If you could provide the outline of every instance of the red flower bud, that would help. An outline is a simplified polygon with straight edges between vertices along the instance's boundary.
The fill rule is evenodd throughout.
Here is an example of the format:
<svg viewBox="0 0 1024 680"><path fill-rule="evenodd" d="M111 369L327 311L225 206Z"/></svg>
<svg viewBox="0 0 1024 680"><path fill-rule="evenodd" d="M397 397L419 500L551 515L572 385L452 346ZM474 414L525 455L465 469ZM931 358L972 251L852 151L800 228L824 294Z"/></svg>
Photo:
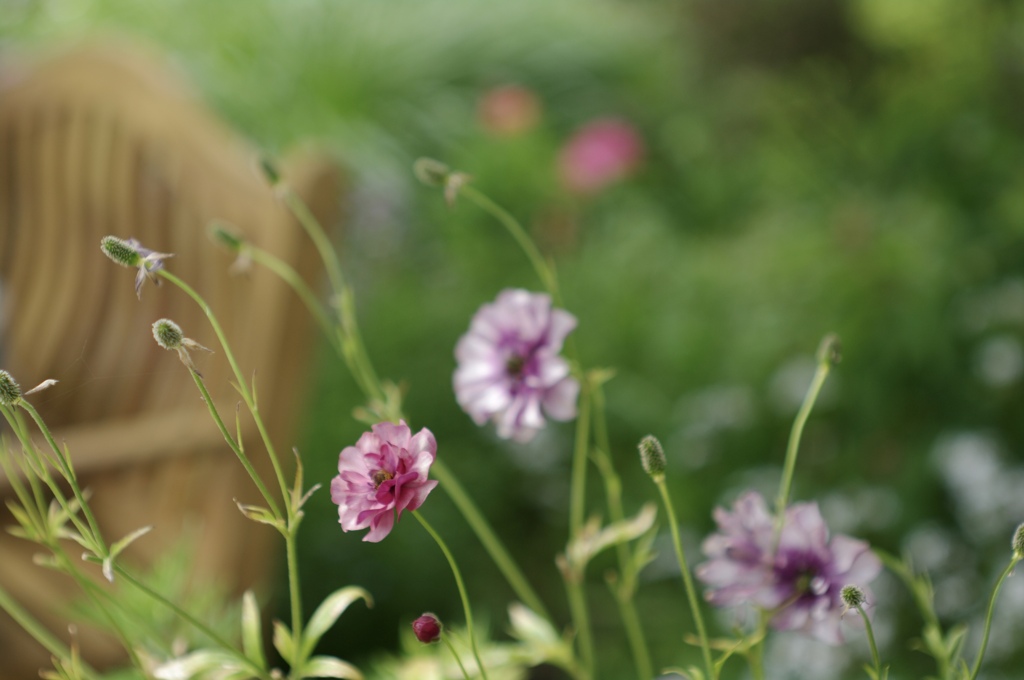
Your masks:
<svg viewBox="0 0 1024 680"><path fill-rule="evenodd" d="M442 625L438 618L432 613L424 613L412 623L412 628L417 639L421 642L427 644L437 642L440 638Z"/></svg>

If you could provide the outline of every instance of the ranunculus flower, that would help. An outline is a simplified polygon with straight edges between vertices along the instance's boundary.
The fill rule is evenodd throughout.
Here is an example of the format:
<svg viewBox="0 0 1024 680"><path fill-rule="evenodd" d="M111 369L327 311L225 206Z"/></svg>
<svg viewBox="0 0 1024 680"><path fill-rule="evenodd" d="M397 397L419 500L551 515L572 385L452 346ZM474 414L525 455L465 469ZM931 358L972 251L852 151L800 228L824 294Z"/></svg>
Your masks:
<svg viewBox="0 0 1024 680"><path fill-rule="evenodd" d="M593 194L628 176L640 162L644 153L643 143L635 128L627 122L612 117L593 121L580 128L561 149L558 159L558 171L562 182L571 192L579 194Z"/></svg>
<svg viewBox="0 0 1024 680"><path fill-rule="evenodd" d="M469 330L458 342L455 353L458 364L453 380L456 397L460 406L481 426L491 419L496 423L498 436L528 442L546 423L544 415L556 420L569 420L575 417L580 384L571 376L569 364L560 354L565 338L576 326L576 318L564 310L552 308L550 295L509 288L501 292L493 303L483 305L473 317Z"/></svg>
<svg viewBox="0 0 1024 680"><path fill-rule="evenodd" d="M775 629L800 631L830 644L842 643L841 618L845 608L841 598L841 589L852 582L866 591L865 585L876 577L881 570L881 562L870 550L867 543L844 535L831 536L816 503L798 503L788 507L776 552L772 552L774 520L761 495L749 491L735 502L731 512L719 507L713 513L719 530L704 541L703 550L710 559L697 567L697 576L710 587L705 596L715 606L732 606L751 603L765 610L777 610L770 622Z"/></svg>
<svg viewBox="0 0 1024 680"><path fill-rule="evenodd" d="M388 535L403 510L417 510L438 482L427 478L429 469L436 457L436 439L426 427L413 436L404 420L397 424L386 422L373 425L371 432L364 433L355 445L344 448L340 453L338 466L339 474L331 481L331 498L339 507L339 522L345 532L370 528L363 541L378 542Z"/></svg>

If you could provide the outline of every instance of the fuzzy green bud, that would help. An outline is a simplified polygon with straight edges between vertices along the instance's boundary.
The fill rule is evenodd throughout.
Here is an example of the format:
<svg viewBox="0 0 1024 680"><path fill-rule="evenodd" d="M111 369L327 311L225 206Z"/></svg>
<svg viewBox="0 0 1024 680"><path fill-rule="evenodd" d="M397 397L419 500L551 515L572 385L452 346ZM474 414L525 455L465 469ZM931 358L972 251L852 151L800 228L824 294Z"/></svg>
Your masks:
<svg viewBox="0 0 1024 680"><path fill-rule="evenodd" d="M8 372L4 370L0 370L0 404L7 406L14 406L20 401L22 394L20 386L18 384Z"/></svg>
<svg viewBox="0 0 1024 680"><path fill-rule="evenodd" d="M662 447L658 439L651 435L647 435L640 442L638 446L642 465L646 473L653 478L656 479L664 477L666 466L666 458Z"/></svg>
<svg viewBox="0 0 1024 680"><path fill-rule="evenodd" d="M157 343L163 348L169 350L177 350L182 347L185 339L181 328L174 322L168 319L160 319L153 323L152 328L153 335Z"/></svg>
<svg viewBox="0 0 1024 680"><path fill-rule="evenodd" d="M137 250L130 244L126 241L117 237L108 235L101 239L101 249L104 254L116 263L126 267L138 267L141 261L141 257Z"/></svg>
<svg viewBox="0 0 1024 680"><path fill-rule="evenodd" d="M840 594L841 600L848 609L853 609L861 607L866 603L866 597L864 591L859 587L853 584L842 587Z"/></svg>
<svg viewBox="0 0 1024 680"><path fill-rule="evenodd" d="M837 334L830 333L824 337L819 345L816 356L817 360L819 364L827 364L834 367L840 363L841 359L841 343Z"/></svg>
<svg viewBox="0 0 1024 680"><path fill-rule="evenodd" d="M214 241L225 247L231 251L237 253L245 243L244 239L232 230L229 227L225 222L215 221L209 225L209 232Z"/></svg>
<svg viewBox="0 0 1024 680"><path fill-rule="evenodd" d="M1024 522L1017 527L1017 528L1014 534L1012 542L1012 547L1014 558L1020 560L1024 560Z"/></svg>
<svg viewBox="0 0 1024 680"><path fill-rule="evenodd" d="M423 183L428 186L445 186L451 170L448 166L434 159L424 157L418 159L414 162L413 169L414 175Z"/></svg>

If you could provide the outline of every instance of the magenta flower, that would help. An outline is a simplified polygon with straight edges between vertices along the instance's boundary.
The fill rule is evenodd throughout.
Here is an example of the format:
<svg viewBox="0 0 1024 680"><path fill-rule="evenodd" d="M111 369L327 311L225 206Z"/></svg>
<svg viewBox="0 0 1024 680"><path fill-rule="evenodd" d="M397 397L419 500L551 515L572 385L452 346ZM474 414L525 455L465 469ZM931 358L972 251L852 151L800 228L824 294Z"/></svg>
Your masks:
<svg viewBox="0 0 1024 680"><path fill-rule="evenodd" d="M870 550L867 543L844 535L835 535L829 541L829 533L816 503L797 503L787 509L777 548L773 555L774 521L761 495L748 491L735 502L731 512L721 508L715 510L714 515L719 531L705 539L703 550L710 559L696 568L697 577L710 587L705 598L715 606L732 606L749 603L774 613L770 623L775 629L800 631L833 645L843 641L840 623L845 608L840 593L844 585L855 584L867 592L866 584L875 578L881 570L881 562Z"/></svg>
<svg viewBox="0 0 1024 680"><path fill-rule="evenodd" d="M626 121L612 118L594 120L580 128L568 141L560 151L558 161L558 171L563 184L572 192L578 194L593 194L626 177L638 166L644 154L643 143L635 128Z"/></svg>
<svg viewBox="0 0 1024 680"><path fill-rule="evenodd" d="M524 442L529 441L546 423L544 415L556 420L569 420L575 417L580 384L571 376L569 363L559 355L566 337L576 326L576 318L564 310L552 308L550 296L519 289L509 289L501 292L493 303L483 305L473 317L469 330L458 342L455 353L458 363L453 382L458 404L481 426L490 419L496 423L498 437Z"/></svg>
<svg viewBox="0 0 1024 680"><path fill-rule="evenodd" d="M404 420L397 424L386 422L373 425L371 432L364 433L355 445L344 448L340 453L338 466L339 474L331 481L331 498L339 507L339 522L345 532L370 528L363 541L378 542L388 535L403 510L417 510L438 482L428 479L429 468L436 458L436 441L433 434L424 427L414 437Z"/></svg>

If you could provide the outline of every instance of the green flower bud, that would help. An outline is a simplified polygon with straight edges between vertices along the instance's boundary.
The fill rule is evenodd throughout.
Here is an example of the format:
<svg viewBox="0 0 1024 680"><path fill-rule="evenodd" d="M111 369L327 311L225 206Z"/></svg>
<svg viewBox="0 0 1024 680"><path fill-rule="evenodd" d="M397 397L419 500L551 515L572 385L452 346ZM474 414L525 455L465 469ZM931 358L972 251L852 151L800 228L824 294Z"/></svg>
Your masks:
<svg viewBox="0 0 1024 680"><path fill-rule="evenodd" d="M451 171L449 167L439 161L428 158L419 158L414 162L413 171L416 177L423 183L428 186L445 186L446 182Z"/></svg>
<svg viewBox="0 0 1024 680"><path fill-rule="evenodd" d="M270 158L266 156L261 156L259 160L260 169L264 176L271 185L277 185L280 181L280 175L276 166Z"/></svg>
<svg viewBox="0 0 1024 680"><path fill-rule="evenodd" d="M212 237L216 242L224 246L233 252L237 253L245 243L244 239L229 228L225 222L215 221L209 225L209 230Z"/></svg>
<svg viewBox="0 0 1024 680"><path fill-rule="evenodd" d="M840 593L841 600L848 609L854 609L863 606L867 600L864 592L860 587L851 584L843 587Z"/></svg>
<svg viewBox="0 0 1024 680"><path fill-rule="evenodd" d="M1012 542L1012 548L1014 557L1019 560L1024 560L1024 522L1016 528Z"/></svg>
<svg viewBox="0 0 1024 680"><path fill-rule="evenodd" d="M829 332L822 340L817 351L816 357L819 364L828 364L833 367L839 364L841 360L841 344L838 335Z"/></svg>
<svg viewBox="0 0 1024 680"><path fill-rule="evenodd" d="M22 394L20 386L18 384L8 372L4 370L0 370L0 404L7 406L14 406L20 401Z"/></svg>
<svg viewBox="0 0 1024 680"><path fill-rule="evenodd" d="M101 248L102 252L115 262L126 267L138 267L142 259L138 251L128 242L117 237L108 235L101 239Z"/></svg>
<svg viewBox="0 0 1024 680"><path fill-rule="evenodd" d="M183 345L185 339L181 328L174 322L168 319L160 319L152 324L152 332L157 343L163 348L169 350L179 350Z"/></svg>
<svg viewBox="0 0 1024 680"><path fill-rule="evenodd" d="M659 441L653 435L647 435L640 442L638 447L642 464L645 471L648 475L655 479L664 477L666 466L666 458L662 447Z"/></svg>

